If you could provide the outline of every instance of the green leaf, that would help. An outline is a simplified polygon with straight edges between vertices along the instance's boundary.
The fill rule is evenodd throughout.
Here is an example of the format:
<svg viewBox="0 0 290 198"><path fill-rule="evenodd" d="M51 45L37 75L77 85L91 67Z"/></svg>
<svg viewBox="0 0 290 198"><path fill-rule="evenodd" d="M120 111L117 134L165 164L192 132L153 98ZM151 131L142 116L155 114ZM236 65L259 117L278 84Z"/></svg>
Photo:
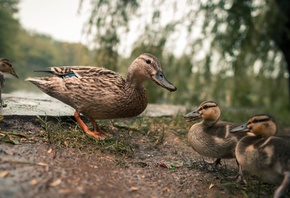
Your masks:
<svg viewBox="0 0 290 198"><path fill-rule="evenodd" d="M27 136L25 135L13 132L0 132L0 141L13 144L17 145L22 143L21 142L20 139L23 138L27 138Z"/></svg>

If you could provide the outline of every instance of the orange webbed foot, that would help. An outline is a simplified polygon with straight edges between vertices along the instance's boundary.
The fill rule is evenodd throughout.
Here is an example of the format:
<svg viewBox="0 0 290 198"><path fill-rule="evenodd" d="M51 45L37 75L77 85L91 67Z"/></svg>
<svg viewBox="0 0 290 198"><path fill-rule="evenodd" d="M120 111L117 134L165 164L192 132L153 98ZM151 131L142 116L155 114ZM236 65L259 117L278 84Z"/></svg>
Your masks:
<svg viewBox="0 0 290 198"><path fill-rule="evenodd" d="M100 140L104 140L108 135L109 137L109 134L98 127L98 126L93 118L90 118L90 120L93 126L94 130L95 131L91 131L88 127L83 121L81 118L79 113L77 112L75 112L74 115L75 118L78 123L84 132L90 136L91 136L96 139Z"/></svg>

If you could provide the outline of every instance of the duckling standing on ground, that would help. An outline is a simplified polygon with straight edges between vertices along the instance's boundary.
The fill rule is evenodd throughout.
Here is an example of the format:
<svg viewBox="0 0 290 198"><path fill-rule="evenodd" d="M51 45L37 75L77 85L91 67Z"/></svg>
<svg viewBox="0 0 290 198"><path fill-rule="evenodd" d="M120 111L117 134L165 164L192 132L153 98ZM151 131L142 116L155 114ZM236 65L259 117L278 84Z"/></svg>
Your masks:
<svg viewBox="0 0 290 198"><path fill-rule="evenodd" d="M235 151L237 160L240 165L240 174L242 177L242 170L246 170L251 173L259 177L264 181L268 183L276 184L280 184L279 188L275 191L274 197L276 198L280 197L285 194L287 190L290 186L290 136L276 136L277 132L277 125L273 117L269 115L265 114L260 114L262 115L257 115L248 120L248 122L231 130L232 133L240 131L246 132L250 132L248 136L243 137L238 143Z"/></svg>
<svg viewBox="0 0 290 198"><path fill-rule="evenodd" d="M0 58L0 97L1 107L3 106L2 93L2 88L3 90L5 80L3 72L4 73L9 73L14 76L18 78L19 78L12 66L11 62L6 58Z"/></svg>
<svg viewBox="0 0 290 198"><path fill-rule="evenodd" d="M132 117L136 116L144 111L147 105L147 96L145 88L143 84L144 81L150 79L160 86L169 90L170 91L176 91L176 87L166 79L161 69L161 66L157 58L150 54L145 53L137 57L128 68L127 78L123 79L120 75L110 70L103 68L84 66L51 67L47 72L54 74L53 76L38 78L28 78L27 80L34 84L47 94L58 99L63 102L71 106L75 109L74 117L85 133L98 139L104 139L108 134L99 128L94 119L110 119ZM93 126L93 131L90 130L80 117L80 113L81 113L88 117Z"/></svg>
<svg viewBox="0 0 290 198"><path fill-rule="evenodd" d="M230 134L230 130L239 125L231 122L219 121L221 111L218 105L215 101L205 101L200 104L197 109L184 116L187 121L192 121L200 119L204 119L202 121L193 125L190 129L188 135L188 141L192 148L201 155L208 157L217 158L214 163L215 167L220 163L221 159L235 158L235 147L239 139L245 135L241 134Z"/></svg>

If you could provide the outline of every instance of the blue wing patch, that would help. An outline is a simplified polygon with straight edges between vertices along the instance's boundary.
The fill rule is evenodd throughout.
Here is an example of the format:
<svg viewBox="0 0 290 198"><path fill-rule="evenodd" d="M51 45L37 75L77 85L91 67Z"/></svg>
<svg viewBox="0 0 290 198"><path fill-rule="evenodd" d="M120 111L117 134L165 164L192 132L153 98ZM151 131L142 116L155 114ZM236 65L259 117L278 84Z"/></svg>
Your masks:
<svg viewBox="0 0 290 198"><path fill-rule="evenodd" d="M78 77L75 73L69 73L61 76L63 77L61 78L66 78L75 77L79 78Z"/></svg>

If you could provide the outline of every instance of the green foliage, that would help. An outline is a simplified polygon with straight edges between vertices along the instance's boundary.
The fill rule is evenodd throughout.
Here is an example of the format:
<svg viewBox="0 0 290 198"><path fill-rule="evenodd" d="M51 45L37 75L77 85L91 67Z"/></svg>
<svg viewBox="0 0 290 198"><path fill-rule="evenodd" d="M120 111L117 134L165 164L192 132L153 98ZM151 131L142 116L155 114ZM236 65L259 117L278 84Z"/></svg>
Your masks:
<svg viewBox="0 0 290 198"><path fill-rule="evenodd" d="M5 0L6 1L2 0L0 2L0 52L0 57L10 57L10 54L13 54L15 45L17 43L17 39L15 39L17 36L18 31L20 27L18 20L14 18L14 14L17 12L17 8L16 8L18 1L16 0L9 1Z"/></svg>
<svg viewBox="0 0 290 198"><path fill-rule="evenodd" d="M30 76L38 76L44 74L38 73L34 73L33 71L44 69L44 68L54 66L77 65L94 65L92 56L92 52L85 46L79 43L69 43L56 41L49 36L37 33L29 32L21 30L17 36L18 42L15 48L15 53L13 53L13 59L12 63L17 73L20 77L20 79L7 79L7 82L5 86L5 91L14 90L24 90L22 89L38 91L34 86L27 82L23 83L24 79Z"/></svg>
<svg viewBox="0 0 290 198"><path fill-rule="evenodd" d="M109 42L114 34L111 48L116 52L114 47L118 47L125 33L129 33L133 23L138 23L139 36L132 49L131 57L135 57L144 52L152 53L160 59L168 79L177 85L179 94L169 93L161 89L156 89L151 84L147 84L150 102L165 102L186 104L199 102L206 99L213 99L219 101L226 106L274 106L280 109L288 105L287 80L284 75L286 71L282 55L274 42L285 27L285 19L274 1L257 1L253 0L239 1L220 1L212 0L196 3L189 1L149 1L94 1L89 24L90 30L94 28L98 29L94 35L100 42L104 40ZM178 46L177 36L185 33L187 37L186 53L179 57L172 55L173 49L167 46ZM117 69L125 73L121 63ZM120 57L118 62L123 63Z"/></svg>

